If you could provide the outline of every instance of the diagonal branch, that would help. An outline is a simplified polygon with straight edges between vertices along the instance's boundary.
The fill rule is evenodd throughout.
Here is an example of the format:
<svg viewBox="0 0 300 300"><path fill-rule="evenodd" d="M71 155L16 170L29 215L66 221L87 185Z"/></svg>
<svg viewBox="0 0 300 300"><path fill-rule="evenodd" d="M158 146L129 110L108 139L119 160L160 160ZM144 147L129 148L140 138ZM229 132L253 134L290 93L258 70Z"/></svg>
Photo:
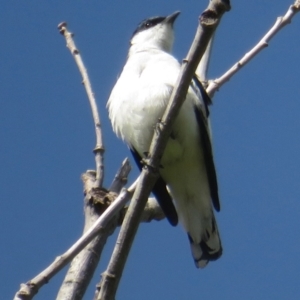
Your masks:
<svg viewBox="0 0 300 300"><path fill-rule="evenodd" d="M220 21L223 14L230 9L229 0L212 0L206 10L202 13L196 35L187 57L183 63L179 77L173 91L167 108L163 116L161 123L157 125L150 148L149 156L143 169L136 189L126 215L117 240L116 245L107 269L103 274L101 283L100 292L95 299L108 300L114 300L115 296L122 273L133 241L141 218L141 214L145 206L147 199L158 176L158 171L160 159L166 146L168 138L171 132L172 125L177 115L184 100L191 81L195 73L198 64L206 49L207 45Z"/></svg>
<svg viewBox="0 0 300 300"><path fill-rule="evenodd" d="M39 274L25 284L21 284L21 288L16 294L14 300L31 300L34 296L43 285L47 283L81 251L97 236L103 232L110 222L115 215L118 214L125 204L129 201L136 186L137 180L127 189L123 189L119 195L112 203L102 214L90 228L78 239L76 243L71 246L65 253L55 259L54 262Z"/></svg>
<svg viewBox="0 0 300 300"><path fill-rule="evenodd" d="M284 27L290 23L292 19L300 10L300 0L296 0L293 5L291 5L286 13L283 17L278 17L274 25L258 43L224 74L220 78L210 81L208 86L206 90L209 96L213 97L214 93L225 83L231 79L237 72L251 60L260 52L267 47L270 40Z"/></svg>
<svg viewBox="0 0 300 300"><path fill-rule="evenodd" d="M127 189L123 189L119 195L105 211L84 233L75 244L70 247L65 253L57 257L48 267L35 277L26 283L22 283L20 289L15 295L14 300L29 300L34 297L42 286L46 284L61 270L70 262L91 242L96 238L101 235L103 240L106 239L105 235L109 235L109 231L111 231L110 225L113 219L130 199L135 189L138 179ZM155 199L150 198L142 217L142 222L148 222L152 220L160 220L164 218L164 215ZM123 211L118 218L118 225L122 220L124 213ZM65 292L59 295L60 299L71 299L65 297ZM90 246L88 250L91 250ZM99 243L101 243L100 239Z"/></svg>

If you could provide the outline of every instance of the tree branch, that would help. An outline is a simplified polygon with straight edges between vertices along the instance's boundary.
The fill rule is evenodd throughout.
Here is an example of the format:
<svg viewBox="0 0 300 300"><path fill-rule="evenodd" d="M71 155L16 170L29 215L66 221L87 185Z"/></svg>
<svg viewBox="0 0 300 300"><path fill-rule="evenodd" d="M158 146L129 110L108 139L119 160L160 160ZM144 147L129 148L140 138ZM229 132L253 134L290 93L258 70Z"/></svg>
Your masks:
<svg viewBox="0 0 300 300"><path fill-rule="evenodd" d="M104 177L104 151L105 151L103 143L100 118L98 111L97 104L92 89L87 71L85 67L79 51L77 48L73 39L73 34L68 31L66 22L63 22L58 25L59 32L65 37L67 43L67 47L70 51L73 56L81 74L83 79L82 83L84 84L88 97L91 108L95 126L96 138L96 145L93 151L95 155L96 167L96 176L95 187L101 188L103 183Z"/></svg>
<svg viewBox="0 0 300 300"><path fill-rule="evenodd" d="M208 44L205 52L197 67L195 74L199 80L200 80L204 87L205 88L206 88L208 84L207 80L207 76L210 58L211 56L212 49L214 37L213 35Z"/></svg>
<svg viewBox="0 0 300 300"><path fill-rule="evenodd" d="M181 70L177 83L173 90L168 106L160 124L157 125L150 148L149 156L143 169L136 189L126 215L117 240L116 245L107 269L102 276L100 292L97 297L98 300L111 300L115 299L116 291L135 235L148 197L158 176L159 163L171 132L172 125L177 115L184 100L191 81L201 58L206 49L207 45L220 21L222 14L230 9L229 0L212 0L206 10L202 13L196 35L187 57L184 61Z"/></svg>
<svg viewBox="0 0 300 300"><path fill-rule="evenodd" d="M121 167L115 176L115 177L109 189L110 191L114 193L119 194L121 190L127 183L128 175L131 170L131 166L128 158L126 158L123 162Z"/></svg>
<svg viewBox="0 0 300 300"><path fill-rule="evenodd" d="M120 194L97 220L92 224L86 224L84 233L81 238L63 254L55 259L54 262L39 274L25 284L21 284L20 290L15 295L14 300L29 300L33 298L41 287L47 283L85 248L87 252L94 252L95 248L103 246L107 237L115 229L115 225L120 225L125 214L123 211L118 217L117 214L130 199L136 187L137 181L135 181L127 190L123 189ZM75 265L71 272L70 276L66 276L65 283L66 290L60 290L58 294L57 299L80 299L84 292L84 285L89 282L78 284L75 279L77 275L81 276L87 273L81 267L81 261L85 261L85 259L81 259L75 259ZM155 199L150 198L142 217L142 222L149 222L153 219L160 220L164 218L164 214ZM115 197L115 193L111 194L107 194L101 197L93 192L92 194L86 195L86 200L89 201L93 198L95 202L107 203L107 199L111 199ZM88 181L95 179L93 171L85 173L85 181L88 189L94 184ZM74 269L78 263L79 265L79 271ZM112 219L117 216L117 223ZM97 259L97 257L93 257L86 260ZM121 181L125 179L120 176ZM125 212L128 208L124 208ZM100 249L97 253L101 253ZM94 242L94 237L97 242Z"/></svg>
<svg viewBox="0 0 300 300"><path fill-rule="evenodd" d="M251 60L261 51L267 47L270 40L285 26L290 23L295 14L300 11L300 0L296 0L293 5L291 5L286 13L283 17L278 17L274 25L258 43L235 64L223 75L220 78L210 81L208 86L206 90L210 97L213 97L214 93L225 83L230 80L235 73L236 73Z"/></svg>
<svg viewBox="0 0 300 300"><path fill-rule="evenodd" d="M70 51L78 67L80 73L83 79L82 83L84 84L91 108L95 126L96 138L96 146L94 150L96 166L96 177L94 173L88 172L83 176L83 179L85 187L85 199L84 203L85 219L85 223L84 232L96 221L103 210L99 210L91 200L95 198L97 193L103 193L104 198L108 191L101 191L104 178L104 167L103 163L104 157L104 148L102 138L101 124L97 106L88 75L87 71L82 60L80 53L73 39L73 34L67 30L67 24L64 22L57 25L60 32L66 38L67 47ZM109 225L109 229L103 232L103 234L98 236L78 255L73 260L58 293L57 299L80 299L84 293L88 285L100 258L102 250L105 244L107 238L114 230L116 222L116 218L115 217Z"/></svg>
<svg viewBox="0 0 300 300"><path fill-rule="evenodd" d="M159 221L165 219L165 215L160 206L155 198L148 198L147 202L142 214L141 221L141 222L146 223L148 223L154 220ZM124 209L120 212L119 223L120 227L122 225L123 221L128 210L128 207L124 207Z"/></svg>
<svg viewBox="0 0 300 300"><path fill-rule="evenodd" d="M101 257L101 255L107 239L114 231L119 224L120 215L116 214L110 221L107 227L94 239L73 259L69 269L61 286L56 299L59 300L69 299L78 300L82 298L90 282ZM85 202L85 224L83 233L85 233L96 221L102 213L113 200L107 196L112 194L112 198L120 192L127 182L127 178L131 168L128 158L126 158L123 162L121 167L116 175L109 193L105 191L95 188L96 173L93 171L87 171L82 177L84 184Z"/></svg>
<svg viewBox="0 0 300 300"><path fill-rule="evenodd" d="M14 300L31 300L38 291L40 287L49 282L52 277L54 276L64 267L81 251L98 235L102 235L105 231L113 217L119 212L128 201L131 197L138 181L136 181L127 189L123 189L119 195L112 203L92 225L79 239L76 243L71 246L65 253L55 259L54 262L39 274L25 284L21 284L21 289L15 294ZM109 194L107 198L110 198Z"/></svg>

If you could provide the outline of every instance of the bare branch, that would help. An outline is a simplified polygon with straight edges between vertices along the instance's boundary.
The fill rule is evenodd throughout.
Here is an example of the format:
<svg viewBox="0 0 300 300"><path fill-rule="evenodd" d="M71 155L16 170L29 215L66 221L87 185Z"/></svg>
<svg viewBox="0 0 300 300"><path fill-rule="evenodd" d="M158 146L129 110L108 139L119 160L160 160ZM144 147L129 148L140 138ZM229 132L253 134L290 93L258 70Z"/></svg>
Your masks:
<svg viewBox="0 0 300 300"><path fill-rule="evenodd" d="M93 151L95 153L96 169L96 174L97 174L95 183L95 187L101 188L103 183L104 177L104 166L103 162L104 158L104 151L105 151L103 143L102 135L100 118L97 105L88 75L87 71L85 67L79 51L76 46L73 39L73 34L68 31L66 22L63 22L58 25L59 32L65 37L67 43L67 47L70 51L73 56L81 74L83 79L82 83L84 84L90 104L94 121L96 134L96 145Z"/></svg>
<svg viewBox="0 0 300 300"><path fill-rule="evenodd" d="M57 295L57 300L71 299L76 300L82 299L101 257L101 254L106 243L107 238L111 235L119 224L120 217L118 213L112 219L103 231L84 248L73 260ZM95 188L96 172L92 171L85 172L82 177L84 183L85 199L85 222L84 233L94 224L102 213L112 201L115 195L119 194L121 190L125 185L131 168L128 158L126 158L123 162L115 177L112 186L113 190L108 193L105 191ZM111 193L113 193L112 198L107 198Z"/></svg>
<svg viewBox="0 0 300 300"><path fill-rule="evenodd" d="M48 267L33 279L29 281L25 284L21 284L21 288L16 294L14 300L27 300L32 299L39 289L53 277L72 260L72 264L56 299L81 299L89 282L89 277L93 275L94 269L90 266L91 262L96 267L107 238L113 232L115 228L121 224L127 208L118 215L118 212L130 198L136 186L137 181L127 190L124 189L109 208L99 217L103 210L103 206L100 210L93 208L87 211L92 215L85 218L86 221L84 231L84 235L68 250L64 254L60 256ZM97 202L101 202L101 207L105 204L109 205L116 194L106 194L99 197L99 190L94 188L95 171L87 171L83 176L86 196L84 201L97 206ZM154 198L150 198L143 213L142 222L149 222L152 220L160 220L165 217L159 205ZM116 173L120 175L115 177L114 184L118 180L125 183L126 172L129 172L131 168L127 159L125 159L120 170ZM122 184L117 184L120 189ZM88 262L88 266L83 265ZM89 273L87 274L87 268Z"/></svg>
<svg viewBox="0 0 300 300"><path fill-rule="evenodd" d="M160 206L155 198L148 198L146 205L142 214L141 221L142 222L148 223L154 220L159 221L165 219L165 215ZM120 220L122 220L122 222L127 212L127 208L125 207L121 212Z"/></svg>
<svg viewBox="0 0 300 300"><path fill-rule="evenodd" d="M14 300L27 300L32 299L34 295L38 292L39 288L50 281L50 279L54 276L65 266L81 251L98 235L102 235L110 223L112 219L122 208L130 198L136 186L137 182L136 180L127 190L123 189L118 197L112 203L102 214L97 220L80 238L77 242L73 245L63 254L55 259L55 261L49 266L34 278L25 284L21 284L21 289L15 294Z"/></svg>
<svg viewBox="0 0 300 300"><path fill-rule="evenodd" d="M247 53L234 65L223 75L220 78L210 81L206 91L212 97L217 90L225 83L230 80L232 76L236 73L251 60L261 51L268 46L269 41L285 26L290 23L295 14L299 12L300 8L300 0L296 0L294 4L290 6L286 14L282 17L278 17L274 25L258 43L256 46L255 46Z"/></svg>
<svg viewBox="0 0 300 300"><path fill-rule="evenodd" d="M73 40L73 34L67 30L67 24L65 22L58 24L58 29L65 38L69 49L78 67L83 79L83 83L85 87L91 108L95 126L96 136L96 146L94 150L96 165L96 172L88 172L83 175L83 179L85 188L85 225L84 232L93 225L103 211L103 210L93 203L93 199L97 198L97 193L104 198L108 195L107 191L101 190L104 178L104 167L103 163L104 157L104 148L103 144L100 119L96 102L87 72L79 52ZM102 250L106 242L107 238L114 230L117 225L117 218L114 217L107 228L99 235L79 254L73 260L58 293L57 299L81 299L91 279L100 258Z"/></svg>
<svg viewBox="0 0 300 300"><path fill-rule="evenodd" d="M202 13L196 35L187 57L184 61L177 83L172 93L168 106L160 124L156 128L150 148L149 157L146 161L146 164L142 171L139 181L126 215L118 237L117 242L107 269L103 274L100 289L97 299L106 300L111 300L115 299L116 291L136 232L148 197L157 178L158 174L159 163L171 132L172 125L177 115L184 100L191 81L201 58L206 49L207 45L220 21L222 14L230 9L229 1L211 0L208 9Z"/></svg>
<svg viewBox="0 0 300 300"><path fill-rule="evenodd" d="M206 88L208 83L207 82L207 76L210 58L211 56L212 48L214 37L213 35L208 44L205 52L197 67L195 74L202 83L204 86L204 88Z"/></svg>
<svg viewBox="0 0 300 300"><path fill-rule="evenodd" d="M117 173L109 189L110 191L116 193L117 195L126 184L128 175L131 170L131 166L128 158L126 158L123 162L121 167L119 171Z"/></svg>
<svg viewBox="0 0 300 300"><path fill-rule="evenodd" d="M155 220L156 221L160 221L164 219L165 219L165 215L156 199L151 197L147 199L147 201L146 205L142 213L141 220L140 222L147 223L148 223ZM120 211L118 219L118 226L121 226L124 220L128 210L128 206L126 206Z"/></svg>

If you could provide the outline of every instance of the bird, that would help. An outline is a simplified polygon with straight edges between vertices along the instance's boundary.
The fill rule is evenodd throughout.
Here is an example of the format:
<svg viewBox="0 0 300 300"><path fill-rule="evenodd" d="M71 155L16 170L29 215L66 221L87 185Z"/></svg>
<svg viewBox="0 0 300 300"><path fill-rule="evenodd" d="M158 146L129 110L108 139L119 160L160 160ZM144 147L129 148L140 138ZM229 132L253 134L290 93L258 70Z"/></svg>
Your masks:
<svg viewBox="0 0 300 300"><path fill-rule="evenodd" d="M218 228L213 210L220 211L220 205L216 172L213 158L209 117L209 107L211 100L200 82L195 76L190 85L184 102L176 118L159 166L159 177L152 191L170 224L175 227L179 221L187 233L192 255L197 268L204 268L211 261L216 261L222 254L222 247ZM181 65L177 59L171 54L174 41L174 23L181 12L177 11L167 16L152 17L142 21L132 35L130 46L126 62L120 75L110 94L107 104L108 111L114 132L127 144L140 171L143 167L143 160L147 157L156 125L162 117L167 105L179 74Z"/></svg>

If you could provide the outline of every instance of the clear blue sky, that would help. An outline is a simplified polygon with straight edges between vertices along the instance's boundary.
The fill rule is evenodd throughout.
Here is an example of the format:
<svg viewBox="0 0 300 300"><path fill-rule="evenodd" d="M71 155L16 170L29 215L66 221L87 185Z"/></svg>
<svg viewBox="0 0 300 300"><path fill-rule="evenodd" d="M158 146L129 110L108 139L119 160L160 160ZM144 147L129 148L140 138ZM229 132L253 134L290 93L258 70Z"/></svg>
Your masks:
<svg viewBox="0 0 300 300"><path fill-rule="evenodd" d="M136 26L145 17L168 14L176 10L182 12L175 25L176 35L174 53L180 60L185 56L196 29L198 15L206 6L208 1L159 0L147 1L12 1L1 3L0 16L1 56L0 79L0 186L1 190L0 213L0 267L1 299L11 299L21 283L30 279L45 268L58 255L64 252L81 234L83 223L83 197L80 176L85 170L94 168L93 148L96 144L91 113L77 69L56 27L59 22L67 21L86 64L98 102L104 130L105 154L105 185L108 186L121 162L130 153L112 132L105 106L110 92L125 61L130 37ZM141 225L122 279L117 299L211 299L300 299L299 271L300 217L299 153L300 111L299 14L292 23L277 35L268 48L240 72L215 95L214 104L211 110L215 157L220 187L221 211L217 215L224 251L222 258L199 271L194 267L186 235L180 227L173 228L165 221ZM279 15L284 14L292 0L271 0L249 1L232 1L232 10L223 19L217 34L211 64L210 79L221 75L258 41ZM35 299L53 300L66 269L39 292ZM95 285L106 266L117 234L109 241L93 283L85 299L91 299ZM131 182L137 174L136 166L131 176Z"/></svg>

